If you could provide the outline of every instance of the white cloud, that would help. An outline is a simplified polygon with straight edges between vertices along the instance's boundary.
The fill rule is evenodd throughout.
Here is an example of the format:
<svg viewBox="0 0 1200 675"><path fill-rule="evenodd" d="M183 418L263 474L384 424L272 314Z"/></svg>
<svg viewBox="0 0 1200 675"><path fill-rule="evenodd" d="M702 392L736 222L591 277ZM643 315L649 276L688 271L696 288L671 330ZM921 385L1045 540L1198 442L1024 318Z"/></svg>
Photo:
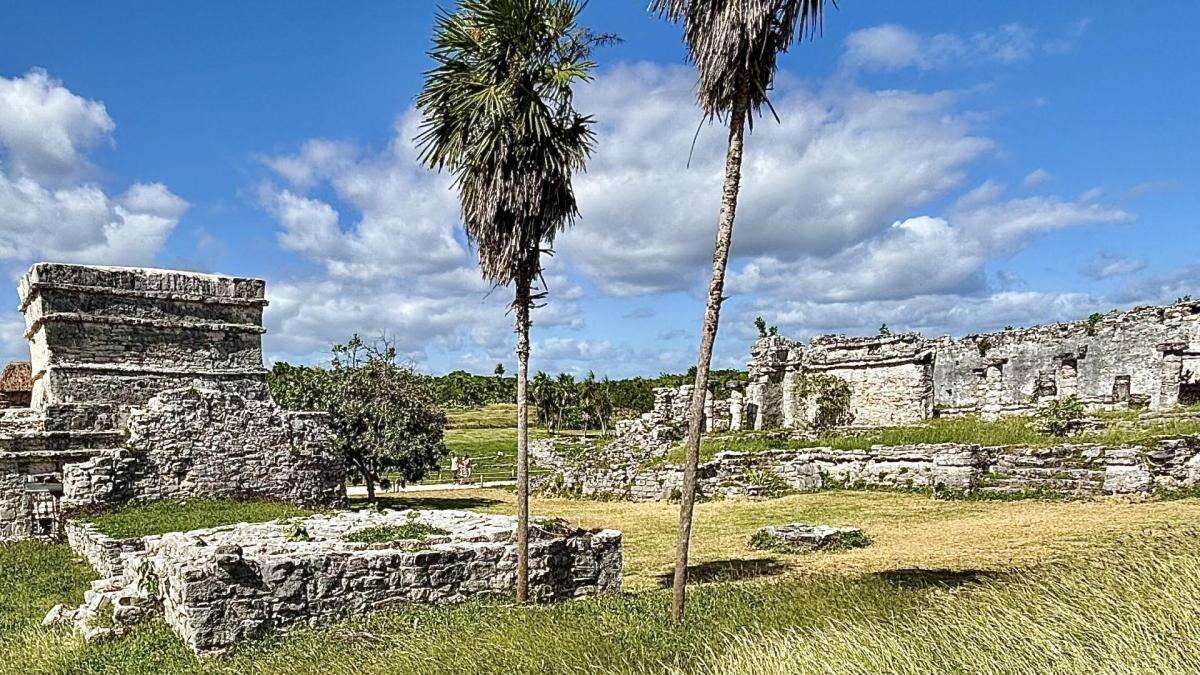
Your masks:
<svg viewBox="0 0 1200 675"><path fill-rule="evenodd" d="M843 64L846 68L870 71L889 71L911 68L927 71L965 65L984 63L1012 64L1029 60L1039 54L1062 54L1070 51L1086 30L1088 22L1076 22L1057 35L1041 39L1037 31L1018 23L1004 24L994 29L966 34L944 33L925 35L895 24L885 24L855 31L846 37Z"/></svg>
<svg viewBox="0 0 1200 675"><path fill-rule="evenodd" d="M0 155L3 159L6 173L13 179L29 178L36 181L54 183L76 176L87 167L86 150L107 138L116 127L102 103L83 98L73 93L42 70L35 68L22 77L7 79L0 76Z"/></svg>
<svg viewBox="0 0 1200 675"><path fill-rule="evenodd" d="M1025 175L1022 181L1023 187L1027 189L1033 189L1041 186L1049 182L1054 178L1052 174L1044 169L1039 168Z"/></svg>
<svg viewBox="0 0 1200 675"><path fill-rule="evenodd" d="M830 255L879 233L905 212L942 196L964 182L967 165L992 150L993 141L972 134L968 124L953 113L956 97L948 92L925 94L897 91L870 92L849 86L809 92L790 82L782 82L774 102L783 122L762 121L748 143L733 254L744 257L767 255L793 261L809 255ZM558 249L607 292L622 295L691 289L710 258L724 158L724 138L718 127L703 129L690 168L685 167L694 129L685 122L696 119L690 70L642 63L608 71L580 95L580 106L600 121L597 153L577 187L582 215L580 223L561 237Z"/></svg>
<svg viewBox="0 0 1200 675"><path fill-rule="evenodd" d="M19 78L0 78L0 260L10 271L40 258L89 263L144 264L152 261L189 204L160 183L135 183L121 195L111 196L101 187L84 179L91 168L85 151L108 138L115 126L101 103L78 97L44 72L36 69Z"/></svg>
<svg viewBox="0 0 1200 675"><path fill-rule="evenodd" d="M1110 278L1130 275L1143 269L1146 265L1145 261L1128 258L1103 252L1097 254L1085 267L1083 271L1084 275L1094 280L1101 280Z"/></svg>
<svg viewBox="0 0 1200 675"><path fill-rule="evenodd" d="M481 277L473 253L457 238L458 203L448 177L429 172L419 165L411 139L415 136L416 115L412 110L398 120L393 141L383 150L373 152L346 142L321 139L303 142L295 154L259 158L284 185L268 182L260 188L260 202L278 224L278 243L318 266L319 274L272 283L272 308L266 345L271 358L310 361L326 357L330 343L342 342L356 331L365 336L390 335L403 355L423 364L435 353L451 354L458 365L489 370L512 351L511 289L493 289ZM552 257L543 276L551 292L544 305L534 311L535 330L546 328L578 329L583 323L575 302L583 293Z"/></svg>
<svg viewBox="0 0 1200 675"><path fill-rule="evenodd" d="M42 260L117 265L140 265L152 263L189 204L160 183L135 183L115 196L87 178L93 171L86 152L110 139L115 126L102 103L79 97L42 70L33 70L21 77L0 78L0 267L10 279L34 261ZM0 344L9 355L27 353L19 328L21 319L14 317L0 326Z"/></svg>

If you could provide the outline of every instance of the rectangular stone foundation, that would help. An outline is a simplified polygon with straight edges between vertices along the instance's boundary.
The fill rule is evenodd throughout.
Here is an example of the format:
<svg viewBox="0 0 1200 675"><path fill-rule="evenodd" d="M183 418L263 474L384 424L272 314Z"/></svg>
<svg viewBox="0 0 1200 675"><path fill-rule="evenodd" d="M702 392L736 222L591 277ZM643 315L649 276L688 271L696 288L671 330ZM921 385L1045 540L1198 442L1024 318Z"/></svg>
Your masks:
<svg viewBox="0 0 1200 675"><path fill-rule="evenodd" d="M144 538L142 551L135 551L128 540L115 543L87 526L72 528L71 543L77 552L110 571L118 559L122 575L95 584L89 602L71 615L85 635L96 619L96 611L121 605L121 598L138 596L138 605L161 607L165 620L187 645L201 655L219 654L242 641L290 631L298 627L325 625L371 611L408 603L452 603L483 595L512 594L516 567L515 518L458 511L388 511L341 512L260 524L247 524ZM585 531L560 521L538 522L530 527L530 596L539 602L618 593L621 585L621 533L613 530ZM382 526L402 527L415 523L446 531L419 539L370 544L345 541L346 534ZM107 603L99 598L105 593L113 599Z"/></svg>

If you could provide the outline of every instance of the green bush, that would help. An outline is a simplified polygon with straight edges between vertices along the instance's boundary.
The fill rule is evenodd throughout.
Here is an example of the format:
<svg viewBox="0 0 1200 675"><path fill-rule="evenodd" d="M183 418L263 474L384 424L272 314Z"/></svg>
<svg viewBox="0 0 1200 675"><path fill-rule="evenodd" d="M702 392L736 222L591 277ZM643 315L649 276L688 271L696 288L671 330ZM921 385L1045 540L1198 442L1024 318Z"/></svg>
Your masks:
<svg viewBox="0 0 1200 675"><path fill-rule="evenodd" d="M368 528L352 532L343 537L345 541L371 544L376 543L387 543L408 540L419 540L431 536L448 535L448 531L413 521L412 521L400 526L385 525Z"/></svg>

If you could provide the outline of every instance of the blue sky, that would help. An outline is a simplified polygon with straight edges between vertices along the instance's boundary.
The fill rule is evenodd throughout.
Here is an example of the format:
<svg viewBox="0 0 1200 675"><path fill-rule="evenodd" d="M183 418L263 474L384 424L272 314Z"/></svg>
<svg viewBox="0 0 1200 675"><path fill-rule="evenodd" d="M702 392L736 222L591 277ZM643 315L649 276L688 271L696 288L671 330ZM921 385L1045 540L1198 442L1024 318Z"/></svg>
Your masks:
<svg viewBox="0 0 1200 675"><path fill-rule="evenodd" d="M797 338L826 332L871 333L881 324L939 335L1086 316L1094 311L1200 294L1196 109L1199 7L1191 3L846 3L827 17L824 35L785 56L774 101L783 121L761 120L750 143L718 360L723 367L744 364L755 314ZM457 227L454 197L445 178L421 170L412 159L412 102L421 82L436 3L7 2L0 14L0 267L11 282L35 259L174 267L264 277L269 286L269 358L313 362L351 333L388 334L425 370L491 370L497 360L512 364L505 291L487 293ZM580 93L580 106L597 117L601 142L587 175L577 181L583 218L560 242L550 268L551 302L536 314L534 367L624 376L682 370L693 361L716 210L724 132L704 127L691 168L684 167L698 119L677 29L646 14L643 3L594 0L585 15L590 28L620 34L623 44L602 51L597 81ZM20 316L0 319L0 356L24 357Z"/></svg>

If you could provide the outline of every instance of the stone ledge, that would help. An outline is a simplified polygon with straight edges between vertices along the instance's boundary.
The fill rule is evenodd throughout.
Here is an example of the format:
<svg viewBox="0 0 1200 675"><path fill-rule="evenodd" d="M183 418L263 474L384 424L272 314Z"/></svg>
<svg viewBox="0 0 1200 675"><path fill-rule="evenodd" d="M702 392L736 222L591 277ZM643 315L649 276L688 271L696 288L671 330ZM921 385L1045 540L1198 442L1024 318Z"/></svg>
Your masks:
<svg viewBox="0 0 1200 675"><path fill-rule="evenodd" d="M28 285L28 294L18 307L21 312L43 291L62 291L122 297L150 299L213 305L225 305L255 307L269 307L269 301L263 298L224 296L213 296L194 293L171 291L132 289L53 282L35 282Z"/></svg>
<svg viewBox="0 0 1200 675"><path fill-rule="evenodd" d="M48 323L67 323L117 325L158 328L182 331L188 330L209 332L265 334L266 330L262 325L253 324L218 322L191 322L172 319L158 319L64 312L55 312L38 317L29 327L24 336L28 341Z"/></svg>

